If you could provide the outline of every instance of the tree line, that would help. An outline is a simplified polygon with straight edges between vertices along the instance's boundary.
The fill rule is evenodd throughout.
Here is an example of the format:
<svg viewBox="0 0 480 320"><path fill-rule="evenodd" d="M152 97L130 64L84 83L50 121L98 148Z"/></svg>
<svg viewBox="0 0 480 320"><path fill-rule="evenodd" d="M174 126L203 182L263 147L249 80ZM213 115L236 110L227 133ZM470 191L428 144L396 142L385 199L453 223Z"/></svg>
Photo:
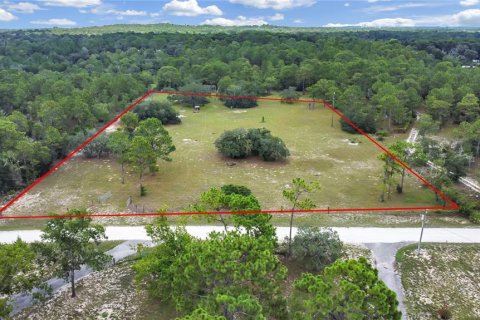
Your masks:
<svg viewBox="0 0 480 320"><path fill-rule="evenodd" d="M455 51L452 42L459 45L475 35L465 33L459 41L448 41L434 33L421 32L419 41L413 41L415 33L382 31L354 32L291 32L267 29L263 31L218 32L205 34L164 32L160 33L107 33L96 35L74 34L56 34L49 31L11 31L2 33L3 44L0 48L0 102L0 173L2 177L0 187L2 193L21 188L50 168L53 163L65 156L75 143L75 135L97 128L149 89L176 90L187 92L216 92L229 95L260 96L280 91L286 102L301 93L315 99L324 99L340 110L366 133L388 134L397 131L405 131L414 119L416 110L424 109L440 127L451 123L463 125L462 141L472 145L478 157L478 134L473 125L479 116L478 99L480 95L480 70L476 68L461 68L466 56L474 58L472 53L460 48ZM225 99L225 104L234 107L253 107L257 101L242 99ZM419 42L426 41L446 54L437 55ZM190 99L191 103L206 103L207 99L199 97L178 97L178 99ZM343 130L353 131L348 124L342 123Z"/></svg>

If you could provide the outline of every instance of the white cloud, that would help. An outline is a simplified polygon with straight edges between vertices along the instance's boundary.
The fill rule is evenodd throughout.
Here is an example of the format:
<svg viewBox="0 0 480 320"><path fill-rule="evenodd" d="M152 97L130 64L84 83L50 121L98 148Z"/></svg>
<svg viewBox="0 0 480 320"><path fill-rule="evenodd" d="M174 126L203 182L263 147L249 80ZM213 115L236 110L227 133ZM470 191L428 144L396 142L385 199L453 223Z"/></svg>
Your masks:
<svg viewBox="0 0 480 320"><path fill-rule="evenodd" d="M460 12L452 16L452 23L453 25L464 26L479 26L480 24L480 9L469 9Z"/></svg>
<svg viewBox="0 0 480 320"><path fill-rule="evenodd" d="M128 10L121 11L115 10L110 10L110 12L109 13L118 15L123 16L146 16L147 14L147 12L146 11Z"/></svg>
<svg viewBox="0 0 480 320"><path fill-rule="evenodd" d="M10 21L15 20L18 18L9 12L1 8L0 9L0 21Z"/></svg>
<svg viewBox="0 0 480 320"><path fill-rule="evenodd" d="M157 17L161 16L161 13L156 12L154 13L150 13L150 17Z"/></svg>
<svg viewBox="0 0 480 320"><path fill-rule="evenodd" d="M274 15L267 18L272 21L277 21L284 20L284 14L278 13L277 13Z"/></svg>
<svg viewBox="0 0 480 320"><path fill-rule="evenodd" d="M300 24L304 22L303 19L297 19L293 20L293 23Z"/></svg>
<svg viewBox="0 0 480 320"><path fill-rule="evenodd" d="M149 14L145 11L131 10L118 10L114 9L110 6L101 6L91 9L91 13L99 15L106 15L125 16L145 16Z"/></svg>
<svg viewBox="0 0 480 320"><path fill-rule="evenodd" d="M36 11L42 9L37 5L32 3L26 2L18 2L20 3L10 4L8 5L8 9L14 11L22 13L33 13Z"/></svg>
<svg viewBox="0 0 480 320"><path fill-rule="evenodd" d="M76 25L76 22L75 22L71 20L62 18L63 19L57 19L39 20L31 21L29 22L33 24L44 25L63 26L71 26Z"/></svg>
<svg viewBox="0 0 480 320"><path fill-rule="evenodd" d="M307 7L315 4L318 0L229 0L231 3L240 4L247 6L251 6L256 8L265 9L269 8L273 9L278 10L288 9L298 7Z"/></svg>
<svg viewBox="0 0 480 320"><path fill-rule="evenodd" d="M442 3L428 2L416 2L418 3L411 2L407 2L409 3L404 3L396 5L377 5L366 8L364 11L368 13L374 13L389 12L396 11L404 9L420 8L431 7L436 7L444 5Z"/></svg>
<svg viewBox="0 0 480 320"><path fill-rule="evenodd" d="M411 19L399 18L385 18L383 19L377 19L372 21L366 22L362 22L353 24L330 23L323 26L325 27L346 27L350 26L365 27L411 27L415 26L415 22Z"/></svg>
<svg viewBox="0 0 480 320"><path fill-rule="evenodd" d="M71 7L78 8L82 8L92 6L96 6L101 5L101 0L43 0L46 5L51 6Z"/></svg>
<svg viewBox="0 0 480 320"><path fill-rule="evenodd" d="M173 0L163 6L163 10L170 13L171 15L180 16L188 16L209 15L220 16L224 13L215 5L213 5L201 8L196 0L184 0L186 1L178 0Z"/></svg>
<svg viewBox="0 0 480 320"><path fill-rule="evenodd" d="M460 5L468 7L466 6L472 6L476 5L480 3L480 0L462 0L461 2L460 0Z"/></svg>
<svg viewBox="0 0 480 320"><path fill-rule="evenodd" d="M344 4L345 7L349 7L350 6L350 2L349 4L348 2Z"/></svg>
<svg viewBox="0 0 480 320"><path fill-rule="evenodd" d="M242 16L238 16L237 19L233 19L219 18L208 19L203 22L202 21L202 25L207 25L228 26L259 26L268 24L266 21L261 18L249 18Z"/></svg>
<svg viewBox="0 0 480 320"><path fill-rule="evenodd" d="M393 18L377 19L372 21L348 24L336 23L330 23L323 26L325 27L346 27L350 26L357 27L404 27L427 26L441 26L445 27L466 26L480 26L480 9L468 9L451 15L433 16L426 16L411 18Z"/></svg>

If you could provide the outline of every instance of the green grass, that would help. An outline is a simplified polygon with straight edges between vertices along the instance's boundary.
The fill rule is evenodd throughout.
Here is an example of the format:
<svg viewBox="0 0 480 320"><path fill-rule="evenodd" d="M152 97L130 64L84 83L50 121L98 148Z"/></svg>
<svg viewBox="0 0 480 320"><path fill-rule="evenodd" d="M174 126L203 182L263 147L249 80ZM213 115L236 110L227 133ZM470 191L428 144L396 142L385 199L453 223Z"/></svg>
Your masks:
<svg viewBox="0 0 480 320"><path fill-rule="evenodd" d="M480 319L480 307L478 303L480 295L480 288L478 284L478 277L480 273L480 246L475 244L424 244L424 249L418 257L416 253L416 245L411 245L398 250L396 258L402 277L402 282L405 293L405 302L410 319L436 319L437 310L446 302L453 315L453 319Z"/></svg>
<svg viewBox="0 0 480 320"><path fill-rule="evenodd" d="M398 207L437 205L433 192L427 188L416 178L407 173L403 195L392 192L391 199L383 203L379 201L382 170L382 162L377 159L382 150L362 136L349 134L342 131L336 115L331 127L331 111L319 105L315 110L309 110L305 104L283 104L271 101L260 101L258 107L250 109L227 109L219 100L211 99L211 103L201 109L201 113L193 113L191 108L176 106L182 117L182 124L166 126L177 149L172 155L173 162L159 162L160 170L156 175L146 177L144 183L147 189L147 197L139 197L138 176L129 172L126 176L126 184L121 184L121 169L115 159L85 159L80 156L70 160L11 207L7 214L27 215L54 212L64 212L68 209L87 206L92 212L109 213L126 212L126 202L130 195L140 210L155 211L165 206L170 211L183 211L198 200L201 193L212 187L230 183L245 185L259 198L263 209L288 209L291 205L282 198L282 190L288 186L293 178L300 177L308 181L319 181L322 190L310 196L319 208ZM215 148L214 141L226 130L240 128L267 127L274 135L283 139L292 154L285 162L264 162L257 158L233 160L221 156ZM338 226L374 225L385 226L408 226L417 224L417 214L409 215L379 213L331 214L299 214L296 223ZM45 220L17 220L0 225L0 230L19 228L41 227ZM114 218L102 222L113 224L141 224L150 220L137 218ZM438 226L462 226L464 222L439 215ZM286 215L279 215L274 218L275 224L284 225L288 219ZM404 134L387 138L382 144L387 146L396 139L404 139ZM348 143L353 137L358 141L358 146ZM165 95L157 95L152 99L165 99ZM226 162L234 162L235 166L228 166ZM263 116L266 122L260 123ZM190 221L199 224L204 222Z"/></svg>

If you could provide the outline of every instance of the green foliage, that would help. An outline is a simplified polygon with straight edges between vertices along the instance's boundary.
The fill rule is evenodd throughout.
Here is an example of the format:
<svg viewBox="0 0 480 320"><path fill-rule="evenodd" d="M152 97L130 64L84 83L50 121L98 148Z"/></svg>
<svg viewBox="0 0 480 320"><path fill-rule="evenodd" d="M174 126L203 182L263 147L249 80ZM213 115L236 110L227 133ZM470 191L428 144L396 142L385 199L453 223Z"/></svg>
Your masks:
<svg viewBox="0 0 480 320"><path fill-rule="evenodd" d="M110 151L109 144L110 137L107 133L102 133L93 140L82 149L82 152L86 158L99 158L104 157L109 155ZM95 133L95 130L87 132L87 137L82 141L86 141L86 139Z"/></svg>
<svg viewBox="0 0 480 320"><path fill-rule="evenodd" d="M250 196L252 193L250 189L244 186L229 184L221 186L221 189L226 195L237 194L245 196Z"/></svg>
<svg viewBox="0 0 480 320"><path fill-rule="evenodd" d="M92 219L84 216L89 214L83 209L72 209L67 214L68 218L52 217L47 223L42 235L43 244L41 248L41 255L45 262L49 264L49 268L54 274L67 280L70 279L72 293L72 297L76 297L74 275L75 271L80 269L82 265L87 265L96 270L100 270L105 264L111 260L111 257L100 251L97 245L101 240L106 239L105 232L105 228L101 225L92 223Z"/></svg>
<svg viewBox="0 0 480 320"><path fill-rule="evenodd" d="M193 209L200 212L213 211L231 211L235 212L248 211L251 213L243 214L237 214L227 215L221 214L203 215L209 222L214 221L220 222L224 227L226 232L229 224L232 223L237 230L243 229L247 235L255 237L264 237L274 243L276 242L276 235L275 230L270 221L272 216L268 214L261 214L253 213L261 210L261 206L256 198L249 189L243 186L233 185L224 185L221 189L213 188L203 193L200 198L200 202L194 205Z"/></svg>
<svg viewBox="0 0 480 320"><path fill-rule="evenodd" d="M471 221L476 224L480 224L480 211L477 211L470 213L469 217L470 221Z"/></svg>
<svg viewBox="0 0 480 320"><path fill-rule="evenodd" d="M140 120L144 120L150 118L156 118L160 120L163 125L172 124L177 124L181 123L181 119L179 117L177 112L175 111L170 102L166 101L145 101L134 108L133 112L137 114Z"/></svg>
<svg viewBox="0 0 480 320"><path fill-rule="evenodd" d="M236 159L246 158L251 154L252 148L251 141L248 139L247 130L242 128L231 130L226 131L215 141L215 145L220 152L226 156Z"/></svg>
<svg viewBox="0 0 480 320"><path fill-rule="evenodd" d="M146 226L147 233L157 245L137 262L133 266L137 282L147 289L150 295L165 302L173 302L177 293L176 282L177 277L182 277L182 271L178 270L181 259L187 254L191 244L194 240L186 231L184 227L178 227L174 230L170 229L165 217L160 217L152 224ZM185 265L189 262L185 260Z"/></svg>
<svg viewBox="0 0 480 320"><path fill-rule="evenodd" d="M13 244L0 244L0 317L7 318L12 309L8 302L8 298L6 296L18 293L29 291L35 287L40 285L41 279L41 275L34 271L39 267L36 263L36 254L32 247L20 239L17 239Z"/></svg>
<svg viewBox="0 0 480 320"><path fill-rule="evenodd" d="M129 112L122 116L121 120L120 121L124 130L130 134L132 134L137 127L139 123L139 119L138 115L132 112Z"/></svg>
<svg viewBox="0 0 480 320"><path fill-rule="evenodd" d="M473 122L480 117L480 110L479 99L472 93L468 93L463 97L461 101L457 103L456 110L456 117L457 122L462 122L466 121L469 122Z"/></svg>
<svg viewBox="0 0 480 320"><path fill-rule="evenodd" d="M147 190L145 186L141 185L140 188L140 196L143 197L147 195Z"/></svg>
<svg viewBox="0 0 480 320"><path fill-rule="evenodd" d="M432 116L428 114L423 114L417 122L417 124L419 135L424 136L429 135L435 133L439 130L440 126L440 125L439 121L437 121L433 120Z"/></svg>
<svg viewBox="0 0 480 320"><path fill-rule="evenodd" d="M293 224L294 210L298 209L307 210L313 209L315 205L311 199L306 196L310 193L320 190L320 185L317 181L307 182L301 178L294 178L292 181L292 186L290 186L282 192L284 198L289 201L292 205L289 227L288 246L288 254L289 258L292 254L292 232Z"/></svg>
<svg viewBox="0 0 480 320"><path fill-rule="evenodd" d="M291 307L293 319L310 319L314 318L341 319L401 319L401 312L397 311L398 305L395 293L388 288L378 277L378 271L371 267L364 257L357 260L338 260L331 266L326 268L321 275L304 274L294 282L295 290L292 295L292 303Z"/></svg>
<svg viewBox="0 0 480 320"><path fill-rule="evenodd" d="M317 227L300 227L293 240L292 247L292 254L293 258L301 262L308 271L321 271L326 266L334 262L341 256L342 252L343 244L340 240L337 232L329 228L321 229Z"/></svg>
<svg viewBox="0 0 480 320"><path fill-rule="evenodd" d="M258 106L256 97L259 93L258 89L250 83L245 81L241 81L243 82L228 85L224 93L227 95L232 96L227 98L221 98L225 106L232 108L249 108ZM243 97L249 97L247 98L241 98Z"/></svg>
<svg viewBox="0 0 480 320"><path fill-rule="evenodd" d="M226 318L222 316L213 315L211 314L201 307L199 307L196 309L190 314L180 318L177 318L177 320L226 320Z"/></svg>
<svg viewBox="0 0 480 320"><path fill-rule="evenodd" d="M159 241L159 245L138 262L134 267L137 274L137 280L146 285L151 293L162 300L174 303L178 311L182 313L188 313L201 306L212 315L220 309L233 317L226 317L231 320L236 313L242 310L251 314L258 314L263 309L265 315L279 315L286 310L285 300L282 296L281 285L286 276L286 269L273 253L273 243L262 237L257 238L235 232L221 233L211 233L208 239L203 241L193 239L181 228L174 231L168 230L168 227L163 227L161 232L156 233L155 241ZM276 308L283 303L283 308Z"/></svg>
<svg viewBox="0 0 480 320"><path fill-rule="evenodd" d="M197 106L202 106L208 103L210 101L204 96L200 95L208 93L207 87L197 83L190 83L186 85L179 88L179 91L185 93L185 95L173 95L169 97L169 100L178 102L180 104L192 107ZM188 93L201 94L199 95L189 95Z"/></svg>
<svg viewBox="0 0 480 320"><path fill-rule="evenodd" d="M226 131L215 141L215 145L222 154L233 159L245 158L251 155L260 156L265 161L274 161L281 160L290 155L289 151L282 140L280 138L272 136L269 130L262 128L257 128L247 129L240 128L238 129Z"/></svg>
<svg viewBox="0 0 480 320"><path fill-rule="evenodd" d="M455 135L461 139L466 149L474 151L475 156L480 156L480 119L477 119L475 122L471 123L466 122L462 122L459 127L455 131Z"/></svg>
<svg viewBox="0 0 480 320"><path fill-rule="evenodd" d="M456 122L466 121L473 123L478 115L478 96L480 92L480 74L470 69L462 69L460 63L470 65L480 49L473 32L454 30L373 30L288 28L267 26L226 28L207 26L176 26L169 24L152 25L121 25L69 30L59 29L2 32L5 44L2 50L0 77L0 115L14 126L0 132L12 136L0 141L1 159L9 164L0 167L0 193L21 188L68 154L67 141L79 132L86 132L107 121L148 90L156 87L165 91L180 90L184 92L205 93L217 91L223 94L257 96L290 89L305 92L312 98L330 101L336 92L336 107L366 132L373 132L384 125L384 119L388 119L388 129L403 128L410 123L413 111L425 105L434 120L443 124L452 119ZM31 164L22 165L14 162L18 140L26 140L42 155L47 148L52 159L43 163L34 151ZM189 106L204 105L208 100L204 97L176 96L172 99ZM225 103L235 107L254 106L255 100L233 99ZM124 126L131 134L136 126L134 122ZM348 124L342 123L344 129L353 132Z"/></svg>
<svg viewBox="0 0 480 320"><path fill-rule="evenodd" d="M292 103L294 102L291 100L298 100L300 96L300 94L296 91L294 87L290 87L287 89L282 90L280 94L281 98L281 102Z"/></svg>
<svg viewBox="0 0 480 320"><path fill-rule="evenodd" d="M375 113L370 109L364 108L359 110L349 109L343 112L344 116L352 122L356 126L366 133L375 133L377 130L377 126L375 118ZM358 133L358 131L347 122L340 118L341 129L347 132L352 133Z"/></svg>
<svg viewBox="0 0 480 320"><path fill-rule="evenodd" d="M133 133L133 137L125 153L125 162L139 175L140 189L140 194L142 194L143 180L144 175L147 170L153 174L159 170L157 160L171 161L169 154L175 150L175 147L169 134L164 128L159 120L155 118L148 118L148 119L141 121Z"/></svg>

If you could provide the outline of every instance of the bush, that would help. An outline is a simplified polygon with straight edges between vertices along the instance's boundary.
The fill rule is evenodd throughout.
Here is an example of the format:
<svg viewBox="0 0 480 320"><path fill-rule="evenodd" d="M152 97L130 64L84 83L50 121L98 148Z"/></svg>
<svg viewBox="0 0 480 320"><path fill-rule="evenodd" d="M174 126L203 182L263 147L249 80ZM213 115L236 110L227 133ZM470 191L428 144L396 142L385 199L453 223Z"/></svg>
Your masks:
<svg viewBox="0 0 480 320"><path fill-rule="evenodd" d="M332 263L340 257L342 253L343 244L340 240L337 232L329 228L307 227L300 227L296 236L294 237L292 245L292 254L294 258L304 263L306 268L311 271L320 271L326 266Z"/></svg>
<svg viewBox="0 0 480 320"><path fill-rule="evenodd" d="M141 185L140 188L140 196L142 197L147 195L147 188L145 186Z"/></svg>
<svg viewBox="0 0 480 320"><path fill-rule="evenodd" d="M280 93L281 97L281 102L284 103L293 103L292 99L293 100L298 100L300 96L300 95L297 91L296 93L295 87L290 87L287 89L285 89Z"/></svg>
<svg viewBox="0 0 480 320"><path fill-rule="evenodd" d="M476 212L471 213L469 217L469 218L471 222L476 224L480 224L480 211L476 211Z"/></svg>
<svg viewBox="0 0 480 320"><path fill-rule="evenodd" d="M376 136L378 141L384 141L387 136L388 136L388 132L387 132L383 130L380 130L376 132Z"/></svg>
<svg viewBox="0 0 480 320"><path fill-rule="evenodd" d="M452 319L452 313L450 309L450 308L447 303L445 303L437 310L437 314L440 319Z"/></svg>
<svg viewBox="0 0 480 320"><path fill-rule="evenodd" d="M224 101L224 105L231 108L250 108L258 106L257 101L257 100L253 98L249 99L233 98L225 98Z"/></svg>
<svg viewBox="0 0 480 320"><path fill-rule="evenodd" d="M251 153L251 142L248 138L247 134L247 130L241 128L228 131L226 131L216 140L215 145L218 150L224 155L231 158L235 159L239 159L248 157Z"/></svg>
<svg viewBox="0 0 480 320"><path fill-rule="evenodd" d="M178 113L174 109L170 103L165 101L161 102L157 101L149 101L142 103L133 109L133 112L137 114L140 120L144 120L150 118L156 118L160 120L163 125L170 124L177 124L181 122Z"/></svg>
<svg viewBox="0 0 480 320"><path fill-rule="evenodd" d="M265 161L275 161L283 159L290 155L289 151L282 140L277 137L272 137L272 138L260 140L260 145L259 154L261 158Z"/></svg>
<svg viewBox="0 0 480 320"><path fill-rule="evenodd" d="M374 113L361 110L348 110L343 113L350 121L366 133L376 133L377 129ZM344 131L351 133L358 133L356 129L342 119L340 119L341 127Z"/></svg>
<svg viewBox="0 0 480 320"><path fill-rule="evenodd" d="M248 130L241 128L224 132L216 141L215 144L219 152L228 157L235 159L245 158L252 155L255 156L259 156L265 161L274 161L283 159L290 155L288 150L284 143L280 138L272 136L269 130L264 128L248 129Z"/></svg>
<svg viewBox="0 0 480 320"><path fill-rule="evenodd" d="M246 196L250 196L252 193L250 189L244 186L238 185L228 184L223 186L222 185L221 190L227 195L236 194Z"/></svg>

